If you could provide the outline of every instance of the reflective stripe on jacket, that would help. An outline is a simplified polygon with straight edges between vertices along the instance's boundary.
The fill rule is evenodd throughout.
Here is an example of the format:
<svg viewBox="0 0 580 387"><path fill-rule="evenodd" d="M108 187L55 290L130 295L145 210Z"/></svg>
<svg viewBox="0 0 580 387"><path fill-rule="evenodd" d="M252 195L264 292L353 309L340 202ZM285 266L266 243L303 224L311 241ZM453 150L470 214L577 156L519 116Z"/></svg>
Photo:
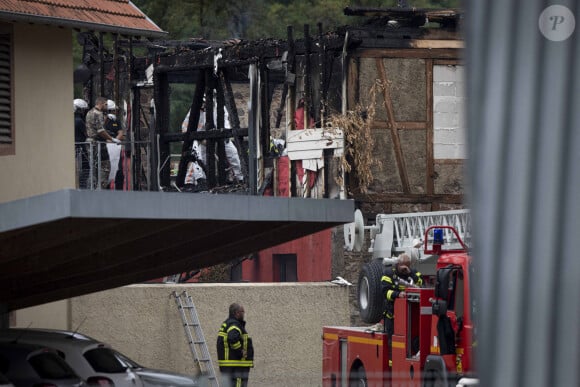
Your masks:
<svg viewBox="0 0 580 387"><path fill-rule="evenodd" d="M222 324L218 333L217 341L218 367L253 367L253 361L254 353L252 340L243 327L244 324L235 319L228 319Z"/></svg>
<svg viewBox="0 0 580 387"><path fill-rule="evenodd" d="M385 297L387 301L392 302L398 297L400 292L404 291L406 288L406 283L402 281L408 281L410 277L418 287L422 286L423 282L421 273L411 268L411 273L407 276L401 276L396 273L393 267L390 267L385 270L381 279L382 292Z"/></svg>

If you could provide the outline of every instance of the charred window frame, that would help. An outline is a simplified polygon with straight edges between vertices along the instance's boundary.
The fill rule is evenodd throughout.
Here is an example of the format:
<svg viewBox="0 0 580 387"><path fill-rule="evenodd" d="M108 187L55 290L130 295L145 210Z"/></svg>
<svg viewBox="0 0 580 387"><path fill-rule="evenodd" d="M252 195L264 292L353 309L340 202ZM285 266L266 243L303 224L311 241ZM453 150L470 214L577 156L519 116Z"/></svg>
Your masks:
<svg viewBox="0 0 580 387"><path fill-rule="evenodd" d="M8 24L4 24L0 23L0 155L15 155L15 139L13 113L13 36L12 26Z"/></svg>

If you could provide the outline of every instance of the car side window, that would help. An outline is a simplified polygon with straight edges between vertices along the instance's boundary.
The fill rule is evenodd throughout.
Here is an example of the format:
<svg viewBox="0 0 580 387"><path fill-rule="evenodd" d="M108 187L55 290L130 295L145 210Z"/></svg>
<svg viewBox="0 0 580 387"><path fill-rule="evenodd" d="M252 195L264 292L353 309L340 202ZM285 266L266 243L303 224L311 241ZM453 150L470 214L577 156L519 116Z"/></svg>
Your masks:
<svg viewBox="0 0 580 387"><path fill-rule="evenodd" d="M60 379L74 378L78 377L74 372L56 353L45 352L32 356L28 361L32 368L37 372L38 376L45 378Z"/></svg>
<svg viewBox="0 0 580 387"><path fill-rule="evenodd" d="M85 358L96 372L113 373L121 373L126 371L126 366L119 361L112 351L108 348L97 348L88 351L83 354Z"/></svg>

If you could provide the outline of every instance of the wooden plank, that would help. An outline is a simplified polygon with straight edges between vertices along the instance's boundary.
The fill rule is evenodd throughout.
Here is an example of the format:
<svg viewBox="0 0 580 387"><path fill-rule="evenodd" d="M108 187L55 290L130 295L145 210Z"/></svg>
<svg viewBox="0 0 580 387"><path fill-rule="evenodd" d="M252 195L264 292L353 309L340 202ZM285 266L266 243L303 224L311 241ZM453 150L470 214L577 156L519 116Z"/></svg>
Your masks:
<svg viewBox="0 0 580 387"><path fill-rule="evenodd" d="M397 128L400 130L424 130L428 127L426 122L413 122L409 121L407 122L397 122ZM380 129L388 127L388 121L379 121L375 120L371 125L371 129Z"/></svg>
<svg viewBox="0 0 580 387"><path fill-rule="evenodd" d="M317 159L321 159L323 156L323 150L321 149L313 149L311 150L302 150L292 151L288 150L288 155L289 159L293 161L298 160Z"/></svg>
<svg viewBox="0 0 580 387"><path fill-rule="evenodd" d="M361 58L413 58L436 59L457 59L462 57L462 50L449 48L441 49L406 48L398 49L378 49L375 48L371 49L361 49L356 51L355 55Z"/></svg>
<svg viewBox="0 0 580 387"><path fill-rule="evenodd" d="M467 159L436 159L434 160L435 164L448 165L461 165L466 163L467 161Z"/></svg>
<svg viewBox="0 0 580 387"><path fill-rule="evenodd" d="M292 151L288 150L288 155L289 159L293 161L297 160L318 159L322 158L325 152L321 149L314 149L312 150L296 150ZM338 148L334 150L332 157L337 158L342 156L344 152L342 148Z"/></svg>
<svg viewBox="0 0 580 387"><path fill-rule="evenodd" d="M303 141L291 142L287 143L287 149L289 152L293 151L312 150L335 149L344 147L344 139L335 139L333 140L325 140L307 141Z"/></svg>
<svg viewBox="0 0 580 387"><path fill-rule="evenodd" d="M288 131L287 136L287 143L306 142L315 141L313 142L322 141L328 141L339 140L343 139L343 133L341 129L337 128L326 129L314 128L298 130L292 130Z"/></svg>
<svg viewBox="0 0 580 387"><path fill-rule="evenodd" d="M464 65L464 64L461 60L443 59L434 59L433 62L434 65L454 65L452 66L460 65Z"/></svg>
<svg viewBox="0 0 580 387"><path fill-rule="evenodd" d="M358 90L359 79L358 75L359 71L359 63L357 58L350 58L349 63L348 69L347 88L346 93L348 98L346 110L354 110L359 99L359 88Z"/></svg>
<svg viewBox="0 0 580 387"><path fill-rule="evenodd" d="M383 91L384 103L387 113L388 121L388 126L391 131L391 135L397 164L404 193L410 193L410 186L403 154L402 151L400 140L397 129L397 124L395 120L394 110L391 96L389 90L389 84L382 58L377 58L376 60L377 72L381 78L384 86Z"/></svg>
<svg viewBox="0 0 580 387"><path fill-rule="evenodd" d="M344 145L343 132L338 128L334 128L330 130L326 129L309 129L288 131L286 144L289 160L298 160L322 158L324 149L334 149L334 157L342 157Z"/></svg>
<svg viewBox="0 0 580 387"><path fill-rule="evenodd" d="M459 40L411 40L409 43L412 48L440 49L450 48L453 49L463 49L465 45L463 41Z"/></svg>

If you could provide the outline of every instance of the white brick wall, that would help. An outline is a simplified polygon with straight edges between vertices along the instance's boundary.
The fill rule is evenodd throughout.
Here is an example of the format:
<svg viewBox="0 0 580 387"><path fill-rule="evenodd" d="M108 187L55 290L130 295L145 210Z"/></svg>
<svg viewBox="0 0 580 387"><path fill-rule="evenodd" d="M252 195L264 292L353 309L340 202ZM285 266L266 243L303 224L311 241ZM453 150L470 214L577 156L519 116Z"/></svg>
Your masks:
<svg viewBox="0 0 580 387"><path fill-rule="evenodd" d="M464 78L464 70L463 66L440 65L435 65L433 73L433 103L434 145L434 155L435 159L465 159L467 145L465 135L465 101Z"/></svg>

